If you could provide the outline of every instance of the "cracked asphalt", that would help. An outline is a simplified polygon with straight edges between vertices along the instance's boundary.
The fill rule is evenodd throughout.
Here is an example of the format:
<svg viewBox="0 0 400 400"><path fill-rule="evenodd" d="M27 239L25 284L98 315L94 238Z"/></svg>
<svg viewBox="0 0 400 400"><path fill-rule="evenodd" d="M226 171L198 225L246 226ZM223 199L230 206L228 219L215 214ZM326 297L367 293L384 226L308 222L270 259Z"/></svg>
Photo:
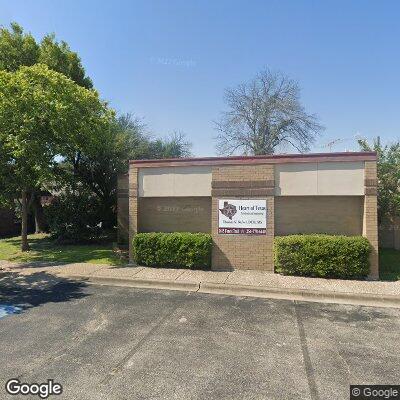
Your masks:
<svg viewBox="0 0 400 400"><path fill-rule="evenodd" d="M8 379L17 377L23 382L44 382L50 378L63 385L63 395L50 398L78 400L91 399L300 399L320 400L349 399L349 384L400 384L400 310L251 298L157 290L93 286L65 281L57 284L35 289L0 285L0 302L22 306L22 313L0 318L0 399L26 399L26 396L8 396L4 385Z"/></svg>

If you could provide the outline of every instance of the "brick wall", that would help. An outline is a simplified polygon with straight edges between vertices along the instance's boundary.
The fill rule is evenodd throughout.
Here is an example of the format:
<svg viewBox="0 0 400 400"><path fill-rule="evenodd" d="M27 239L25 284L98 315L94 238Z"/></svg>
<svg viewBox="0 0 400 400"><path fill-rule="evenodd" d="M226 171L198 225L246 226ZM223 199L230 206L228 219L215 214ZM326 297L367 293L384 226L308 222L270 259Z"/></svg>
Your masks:
<svg viewBox="0 0 400 400"><path fill-rule="evenodd" d="M363 220L364 196L277 196L275 199L275 236L303 233L307 234L314 233L338 234L347 235L362 235L363 229Z"/></svg>
<svg viewBox="0 0 400 400"><path fill-rule="evenodd" d="M198 232L211 233L211 197L143 197L139 199L139 232Z"/></svg>
<svg viewBox="0 0 400 400"><path fill-rule="evenodd" d="M129 175L125 174L118 176L117 189L117 213L118 235L118 244L124 245L128 244L129 236Z"/></svg>
<svg viewBox="0 0 400 400"><path fill-rule="evenodd" d="M138 232L138 169L130 165L129 170L129 188L128 192L129 200L129 255L131 261L132 259L132 243L134 235Z"/></svg>
<svg viewBox="0 0 400 400"><path fill-rule="evenodd" d="M228 166L213 167L212 174L212 232L213 240L212 269L252 269L273 271L274 204L274 167L270 165L246 165ZM267 199L267 235L250 235L218 234L218 199Z"/></svg>
<svg viewBox="0 0 400 400"><path fill-rule="evenodd" d="M370 241L372 248L370 259L370 277L375 279L379 278L379 268L378 245L378 230L377 207L377 165L375 161L365 161L365 190L364 203L363 226L363 235Z"/></svg>
<svg viewBox="0 0 400 400"><path fill-rule="evenodd" d="M128 191L122 182L119 188L121 200L128 195L129 211L129 233L130 255L133 236L139 229L145 231L210 231L210 221L213 240L212 269L253 269L273 271L273 234L308 233L315 232L352 235L361 234L369 239L373 249L371 256L371 277L378 278L378 246L376 161L365 161L365 172L364 176L365 196L302 196L274 197L274 164L213 165L212 170L212 179L211 202L209 197L163 198L141 198L138 202L138 169L134 165L130 166ZM218 199L265 199L267 203L267 235L218 234ZM119 220L119 224L122 228L125 222ZM121 204L121 210L125 207Z"/></svg>

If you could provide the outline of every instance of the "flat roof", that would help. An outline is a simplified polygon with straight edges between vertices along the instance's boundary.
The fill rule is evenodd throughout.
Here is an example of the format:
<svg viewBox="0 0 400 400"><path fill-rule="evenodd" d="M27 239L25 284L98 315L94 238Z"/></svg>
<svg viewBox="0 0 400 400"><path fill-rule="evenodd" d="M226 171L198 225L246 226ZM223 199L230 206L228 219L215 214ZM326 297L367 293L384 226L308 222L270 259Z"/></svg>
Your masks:
<svg viewBox="0 0 400 400"><path fill-rule="evenodd" d="M239 165L273 164L288 163L299 163L322 162L343 162L366 161L376 161L377 157L376 152L336 152L334 153L316 153L294 154L260 155L262 156L241 156L219 157L178 158L162 159L130 160L129 163L139 168L191 166Z"/></svg>

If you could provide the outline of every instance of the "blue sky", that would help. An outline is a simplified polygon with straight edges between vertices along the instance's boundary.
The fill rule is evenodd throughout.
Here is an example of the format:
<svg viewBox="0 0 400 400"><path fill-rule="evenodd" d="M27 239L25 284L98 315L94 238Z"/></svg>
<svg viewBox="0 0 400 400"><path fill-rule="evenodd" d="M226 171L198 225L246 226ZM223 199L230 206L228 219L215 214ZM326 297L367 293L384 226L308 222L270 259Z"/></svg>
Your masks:
<svg viewBox="0 0 400 400"><path fill-rule="evenodd" d="M120 112L131 112L143 119L152 133L163 137L175 130L185 132L193 145L192 152L198 156L215 155L215 132L213 122L224 108L223 95L224 89L248 80L264 67L281 71L298 81L302 89L302 101L308 112L317 114L326 129L312 150L319 152L328 150L324 145L334 139L348 139L331 148L337 151L358 149L352 138L357 134L370 139L378 135L385 141L400 139L400 44L400 1L335 0L313 1L128 1L42 0L28 1L16 0L10 1L0 0L0 25L8 25L12 20L17 22L39 39L46 33L55 32L58 39L66 40L74 51L78 52L88 73L102 97Z"/></svg>

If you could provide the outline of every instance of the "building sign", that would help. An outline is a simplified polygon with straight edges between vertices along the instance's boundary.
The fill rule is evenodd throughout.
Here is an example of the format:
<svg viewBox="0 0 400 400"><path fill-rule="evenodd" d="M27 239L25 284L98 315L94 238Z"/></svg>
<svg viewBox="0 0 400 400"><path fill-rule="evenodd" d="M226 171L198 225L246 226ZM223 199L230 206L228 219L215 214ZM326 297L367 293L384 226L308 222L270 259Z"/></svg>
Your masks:
<svg viewBox="0 0 400 400"><path fill-rule="evenodd" d="M266 234L267 220L267 213L266 200L223 200L219 199L219 205L218 234L243 234L264 235Z"/></svg>

